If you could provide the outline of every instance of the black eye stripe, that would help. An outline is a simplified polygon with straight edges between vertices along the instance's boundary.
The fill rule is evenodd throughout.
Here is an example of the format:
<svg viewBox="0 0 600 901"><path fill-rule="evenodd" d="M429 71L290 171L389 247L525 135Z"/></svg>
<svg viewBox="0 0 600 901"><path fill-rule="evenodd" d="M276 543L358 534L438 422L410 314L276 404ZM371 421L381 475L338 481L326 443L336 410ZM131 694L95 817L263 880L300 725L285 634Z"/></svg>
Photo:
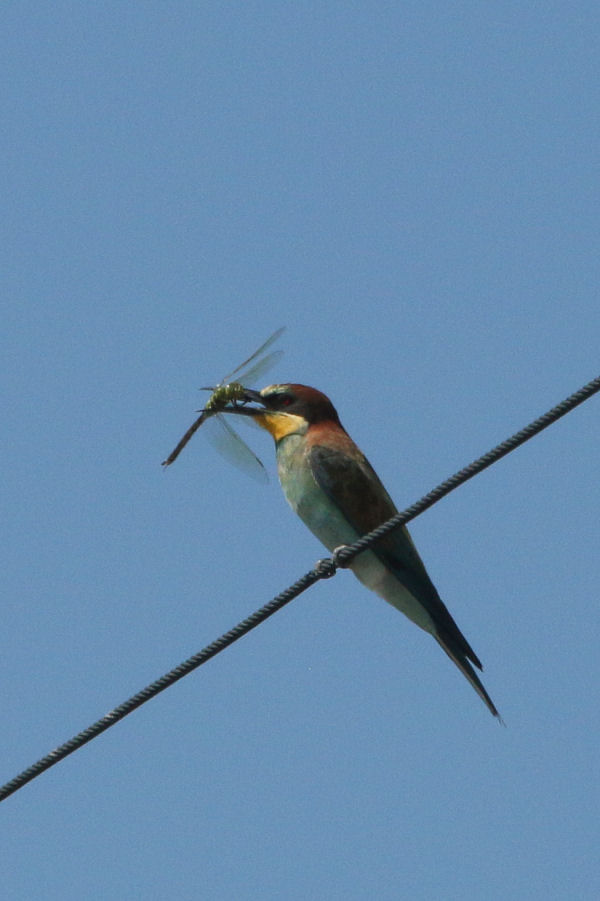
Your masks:
<svg viewBox="0 0 600 901"><path fill-rule="evenodd" d="M275 394L268 398L268 405L275 409L283 407L287 407L293 404L295 399L292 394L285 393L280 394Z"/></svg>

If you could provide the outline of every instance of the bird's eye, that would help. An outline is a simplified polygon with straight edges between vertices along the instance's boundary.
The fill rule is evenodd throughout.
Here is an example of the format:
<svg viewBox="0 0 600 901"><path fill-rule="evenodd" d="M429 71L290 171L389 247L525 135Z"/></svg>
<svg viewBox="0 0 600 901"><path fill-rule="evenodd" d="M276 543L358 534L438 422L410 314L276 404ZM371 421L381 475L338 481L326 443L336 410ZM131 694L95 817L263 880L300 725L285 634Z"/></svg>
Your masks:
<svg viewBox="0 0 600 901"><path fill-rule="evenodd" d="M293 402L293 397L289 394L284 394L279 396L279 405L283 407L289 407Z"/></svg>

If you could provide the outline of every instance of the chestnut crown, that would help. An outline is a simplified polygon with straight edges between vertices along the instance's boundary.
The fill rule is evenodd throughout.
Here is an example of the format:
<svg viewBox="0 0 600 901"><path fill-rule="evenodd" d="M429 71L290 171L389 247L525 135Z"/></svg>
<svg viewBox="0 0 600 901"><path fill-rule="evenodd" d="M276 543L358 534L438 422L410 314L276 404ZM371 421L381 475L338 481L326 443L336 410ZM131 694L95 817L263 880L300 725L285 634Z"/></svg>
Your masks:
<svg viewBox="0 0 600 901"><path fill-rule="evenodd" d="M327 421L331 421L340 424L336 409L326 395L314 388L299 384L278 384L266 387L260 393L261 401L267 410L275 412L283 412L302 417L310 424Z"/></svg>

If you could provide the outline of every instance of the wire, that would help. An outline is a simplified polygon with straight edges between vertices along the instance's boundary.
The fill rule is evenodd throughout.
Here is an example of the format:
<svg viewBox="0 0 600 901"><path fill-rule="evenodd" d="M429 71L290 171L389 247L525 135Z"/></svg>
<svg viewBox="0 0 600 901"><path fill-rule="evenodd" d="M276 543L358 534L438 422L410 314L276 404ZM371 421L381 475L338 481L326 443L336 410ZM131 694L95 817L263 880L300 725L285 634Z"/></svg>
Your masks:
<svg viewBox="0 0 600 901"><path fill-rule="evenodd" d="M528 425L468 465L440 484L417 502L396 515L375 529L363 536L350 546L337 549L334 555L337 566L348 566L349 562L362 551L370 547L375 541L419 515L452 491L502 458L558 420L600 390L600 375Z"/></svg>
<svg viewBox="0 0 600 901"><path fill-rule="evenodd" d="M347 567L353 558L389 532L409 522L456 488L500 459L540 432L600 390L599 376L518 432L443 482L415 503L351 545L336 549L332 558L325 558L292 585L234 627L200 651L131 697L84 730L39 760L0 788L1 802L45 771L96 737L152 698L212 658L263 622L318 581L333 576L338 567Z"/></svg>

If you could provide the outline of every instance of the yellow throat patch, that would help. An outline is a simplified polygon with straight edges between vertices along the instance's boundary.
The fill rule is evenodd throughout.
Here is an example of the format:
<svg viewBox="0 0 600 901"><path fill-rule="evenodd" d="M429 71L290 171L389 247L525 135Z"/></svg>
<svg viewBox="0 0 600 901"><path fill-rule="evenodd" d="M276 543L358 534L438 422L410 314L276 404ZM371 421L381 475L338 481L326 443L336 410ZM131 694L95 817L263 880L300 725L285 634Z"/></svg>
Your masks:
<svg viewBox="0 0 600 901"><path fill-rule="evenodd" d="M277 442L288 435L296 433L301 434L305 433L308 427L308 423L303 417L288 413L282 412L263 412L256 415L254 418L257 423L271 434L276 442Z"/></svg>

